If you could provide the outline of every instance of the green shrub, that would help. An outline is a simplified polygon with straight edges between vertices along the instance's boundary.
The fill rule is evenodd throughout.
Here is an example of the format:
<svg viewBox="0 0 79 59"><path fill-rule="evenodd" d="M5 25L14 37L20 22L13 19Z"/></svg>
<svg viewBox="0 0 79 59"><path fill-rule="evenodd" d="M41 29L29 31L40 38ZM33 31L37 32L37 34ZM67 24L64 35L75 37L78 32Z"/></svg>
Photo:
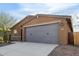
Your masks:
<svg viewBox="0 0 79 59"><path fill-rule="evenodd" d="M5 32L0 32L0 43L4 43L2 42L7 43L9 42L9 32L7 31L3 31Z"/></svg>

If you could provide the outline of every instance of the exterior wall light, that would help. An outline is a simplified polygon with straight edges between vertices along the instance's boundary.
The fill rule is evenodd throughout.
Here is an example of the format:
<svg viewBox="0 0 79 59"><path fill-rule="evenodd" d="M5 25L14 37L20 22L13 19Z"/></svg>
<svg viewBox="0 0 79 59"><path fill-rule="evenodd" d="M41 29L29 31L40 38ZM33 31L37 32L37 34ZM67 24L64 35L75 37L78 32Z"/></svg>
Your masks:
<svg viewBox="0 0 79 59"><path fill-rule="evenodd" d="M17 30L15 28L14 33L15 34L17 34Z"/></svg>
<svg viewBox="0 0 79 59"><path fill-rule="evenodd" d="M37 18L38 20L38 16L36 16Z"/></svg>

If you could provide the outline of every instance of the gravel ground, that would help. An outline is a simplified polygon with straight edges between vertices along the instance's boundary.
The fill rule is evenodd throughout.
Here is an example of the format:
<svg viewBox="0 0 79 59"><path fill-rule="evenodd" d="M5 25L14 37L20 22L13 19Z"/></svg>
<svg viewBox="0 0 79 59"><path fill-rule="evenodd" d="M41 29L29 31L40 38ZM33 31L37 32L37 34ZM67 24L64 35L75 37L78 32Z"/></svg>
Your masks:
<svg viewBox="0 0 79 59"><path fill-rule="evenodd" d="M58 46L47 56L79 56L79 46L66 45L65 46L61 45L59 46Z"/></svg>

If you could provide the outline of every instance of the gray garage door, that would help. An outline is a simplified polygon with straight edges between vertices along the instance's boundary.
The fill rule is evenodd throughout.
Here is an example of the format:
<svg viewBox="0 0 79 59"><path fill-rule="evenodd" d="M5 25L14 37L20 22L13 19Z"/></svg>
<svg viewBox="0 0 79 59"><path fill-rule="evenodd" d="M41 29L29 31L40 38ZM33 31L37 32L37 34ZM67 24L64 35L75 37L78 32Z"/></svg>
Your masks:
<svg viewBox="0 0 79 59"><path fill-rule="evenodd" d="M27 39L27 41L32 42L45 43L53 44L51 43L56 44L58 43L58 38L59 28L59 24L53 24L51 25L45 25L32 27L27 28L26 31L27 35L26 33L27 37L26 35Z"/></svg>

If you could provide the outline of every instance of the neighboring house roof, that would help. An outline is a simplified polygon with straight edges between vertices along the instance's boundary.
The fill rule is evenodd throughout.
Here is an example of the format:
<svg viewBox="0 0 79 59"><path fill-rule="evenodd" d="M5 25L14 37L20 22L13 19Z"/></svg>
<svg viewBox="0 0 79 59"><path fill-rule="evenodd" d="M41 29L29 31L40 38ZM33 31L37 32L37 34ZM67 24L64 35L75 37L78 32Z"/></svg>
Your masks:
<svg viewBox="0 0 79 59"><path fill-rule="evenodd" d="M22 25L20 26L22 26L27 23L29 22L38 16L47 16L60 18L66 18L66 20L71 30L72 31L73 31L72 26L71 20L71 16L65 15L55 15L43 14L38 14L34 16L31 15L26 17L22 20L16 24L10 29L12 29L16 26L20 24ZM22 24L20 23L25 22Z"/></svg>

